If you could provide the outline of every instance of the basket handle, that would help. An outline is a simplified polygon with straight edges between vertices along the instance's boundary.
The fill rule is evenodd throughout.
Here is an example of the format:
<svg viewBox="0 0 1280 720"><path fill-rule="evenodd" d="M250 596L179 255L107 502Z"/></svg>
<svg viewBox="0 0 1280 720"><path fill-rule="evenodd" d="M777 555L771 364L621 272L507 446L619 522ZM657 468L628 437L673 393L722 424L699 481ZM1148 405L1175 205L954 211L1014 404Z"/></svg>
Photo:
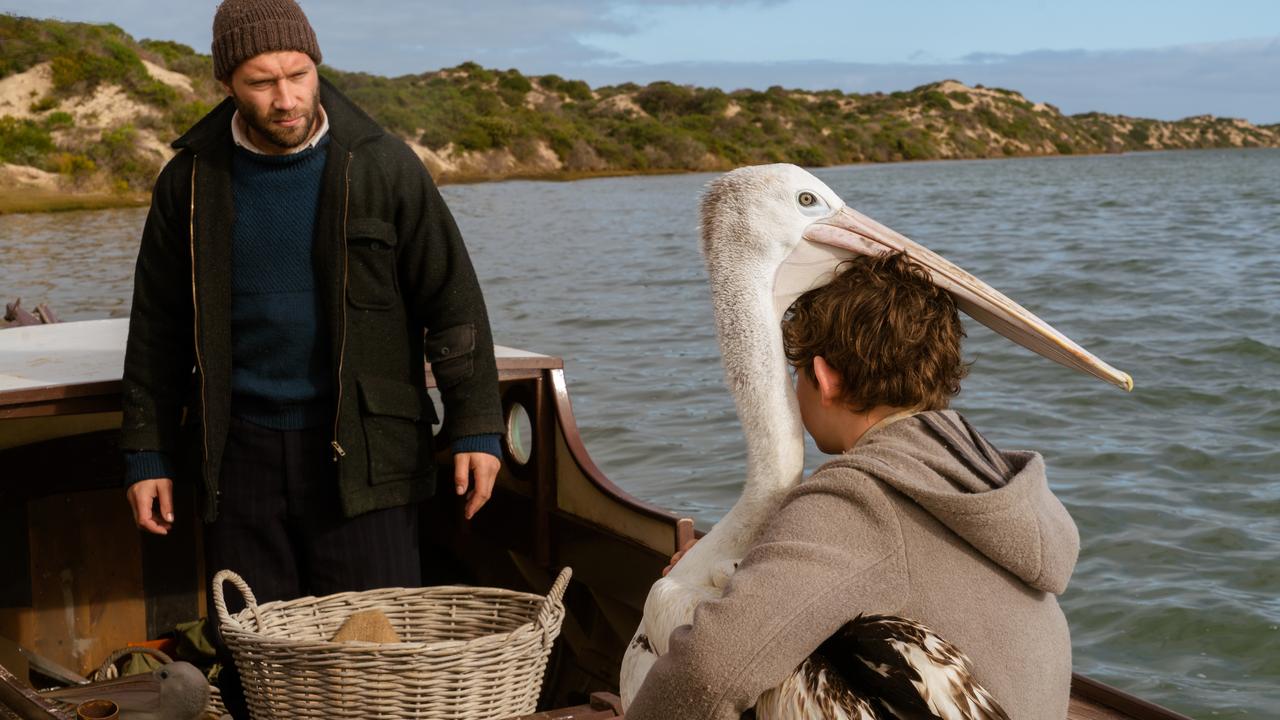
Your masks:
<svg viewBox="0 0 1280 720"><path fill-rule="evenodd" d="M259 633L264 624L258 608L256 597L244 579L236 573L227 568L218 572L213 578L212 585L214 603L220 625L231 625L240 629L244 629L237 619L228 612L224 596L224 583L230 581L245 600L246 606L253 614L257 624L257 629Z"/></svg>
<svg viewBox="0 0 1280 720"><path fill-rule="evenodd" d="M555 608L562 605L563 598L572 575L571 567L565 567L561 571L556 580L541 603L537 615L537 622L545 629L550 625Z"/></svg>
<svg viewBox="0 0 1280 720"><path fill-rule="evenodd" d="M150 655L166 665L173 662L172 658L162 651L153 648L141 646L119 648L109 655L94 673L94 678L98 680L114 679L118 672L115 666L116 662L127 655L136 654L143 654Z"/></svg>

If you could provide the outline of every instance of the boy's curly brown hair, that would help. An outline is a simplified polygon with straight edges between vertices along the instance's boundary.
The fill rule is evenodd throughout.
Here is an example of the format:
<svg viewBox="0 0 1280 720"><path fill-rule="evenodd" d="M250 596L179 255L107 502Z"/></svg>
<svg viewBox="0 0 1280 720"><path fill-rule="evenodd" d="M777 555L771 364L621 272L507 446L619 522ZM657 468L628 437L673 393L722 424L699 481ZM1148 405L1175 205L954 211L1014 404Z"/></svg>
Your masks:
<svg viewBox="0 0 1280 720"><path fill-rule="evenodd" d="M928 271L900 252L874 257L860 255L841 264L834 279L828 284L802 294L789 309L782 326L786 356L794 368L812 377L813 357L821 356L842 378L842 400L857 413L882 405L933 410L946 408L969 368L961 359L961 341L965 335L953 297L931 282Z"/></svg>

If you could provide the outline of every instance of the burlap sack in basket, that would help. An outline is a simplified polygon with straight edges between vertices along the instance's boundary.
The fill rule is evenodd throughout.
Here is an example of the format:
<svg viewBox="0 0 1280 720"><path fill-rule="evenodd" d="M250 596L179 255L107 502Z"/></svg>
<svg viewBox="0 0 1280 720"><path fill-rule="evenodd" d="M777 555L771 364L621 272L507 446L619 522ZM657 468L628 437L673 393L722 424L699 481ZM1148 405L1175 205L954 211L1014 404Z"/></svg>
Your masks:
<svg viewBox="0 0 1280 720"><path fill-rule="evenodd" d="M213 578L213 595L223 637L238 667L253 720L281 720L285 718L465 720L490 720L535 712L548 657L564 617L563 596L572 571L565 567L545 597L502 589L464 586L392 588L258 604L247 584L235 573L224 569ZM329 639L352 613L376 608L386 615L404 642L389 644L354 642L333 643ZM246 609L229 615L223 592L229 580L245 598Z"/></svg>

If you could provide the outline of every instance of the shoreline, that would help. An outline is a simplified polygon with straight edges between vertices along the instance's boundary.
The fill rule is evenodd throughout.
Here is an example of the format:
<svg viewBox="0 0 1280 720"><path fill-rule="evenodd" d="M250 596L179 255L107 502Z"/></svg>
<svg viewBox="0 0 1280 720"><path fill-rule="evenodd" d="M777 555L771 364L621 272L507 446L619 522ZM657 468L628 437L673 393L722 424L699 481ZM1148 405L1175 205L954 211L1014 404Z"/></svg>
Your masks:
<svg viewBox="0 0 1280 720"><path fill-rule="evenodd" d="M13 214L52 213L80 210L97 210L144 206L150 203L150 194L136 193L76 192L72 191L26 188L0 188L0 215Z"/></svg>
<svg viewBox="0 0 1280 720"><path fill-rule="evenodd" d="M66 190L12 187L0 189L0 215L68 212L79 210L98 210L147 206L150 201L150 193L77 192ZM513 172L507 175L481 175L449 177L436 181L438 187L514 181L560 182L610 178L679 175L725 172L729 169L690 170L686 169L654 169L640 170L619 169L592 171ZM1276 149L1263 146L1259 147L1191 148L1161 148L1113 153L1035 154L994 157L965 157L920 159L874 162L846 163L808 168L814 170L841 167L953 162L958 161L995 161L1052 158L1120 156L1164 152Z"/></svg>

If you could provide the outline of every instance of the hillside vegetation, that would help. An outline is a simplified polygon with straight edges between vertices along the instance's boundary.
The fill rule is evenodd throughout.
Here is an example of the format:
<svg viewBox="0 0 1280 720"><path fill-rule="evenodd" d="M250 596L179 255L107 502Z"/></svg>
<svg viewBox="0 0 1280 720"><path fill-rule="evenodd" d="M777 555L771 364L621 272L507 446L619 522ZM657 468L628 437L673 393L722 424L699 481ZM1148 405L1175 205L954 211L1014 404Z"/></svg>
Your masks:
<svg viewBox="0 0 1280 720"><path fill-rule="evenodd" d="M454 68L390 78L323 67L321 72L389 129L407 140L441 182L519 177L573 177L597 174L717 170L748 164L784 161L808 166L910 160L1100 153L1161 149L1280 146L1280 126L1255 126L1242 120L1201 116L1170 122L1095 113L1067 116L1051 105L1031 102L1016 91L943 81L900 92L860 94L790 90L779 87L728 92L661 82L598 87L554 75L532 76L465 63ZM222 99L221 86L212 79L212 58L172 41L135 40L116 26L69 23L0 15L0 186L79 192L143 193L171 152L167 144Z"/></svg>

